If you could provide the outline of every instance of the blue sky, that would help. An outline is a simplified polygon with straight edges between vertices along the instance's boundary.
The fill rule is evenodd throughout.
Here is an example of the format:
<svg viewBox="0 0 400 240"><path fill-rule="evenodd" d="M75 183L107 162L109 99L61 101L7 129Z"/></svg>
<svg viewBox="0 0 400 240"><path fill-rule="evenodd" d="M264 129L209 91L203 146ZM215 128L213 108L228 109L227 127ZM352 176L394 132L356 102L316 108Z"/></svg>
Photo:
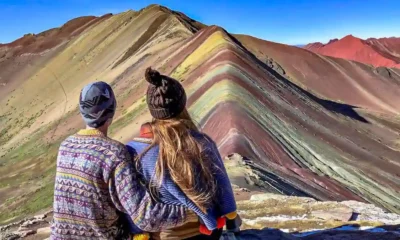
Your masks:
<svg viewBox="0 0 400 240"><path fill-rule="evenodd" d="M349 34L362 38L400 36L400 0L265 0L169 0L155 0L151 1L141 0L0 0L0 43L11 42L26 33L36 33L61 25L72 18L87 15L101 15L109 12L116 13L130 9L137 10L154 2L185 13L190 17L209 25L213 24L221 26L233 33L241 33L272 41L290 44L301 44L318 41L326 42L333 38L340 38Z"/></svg>

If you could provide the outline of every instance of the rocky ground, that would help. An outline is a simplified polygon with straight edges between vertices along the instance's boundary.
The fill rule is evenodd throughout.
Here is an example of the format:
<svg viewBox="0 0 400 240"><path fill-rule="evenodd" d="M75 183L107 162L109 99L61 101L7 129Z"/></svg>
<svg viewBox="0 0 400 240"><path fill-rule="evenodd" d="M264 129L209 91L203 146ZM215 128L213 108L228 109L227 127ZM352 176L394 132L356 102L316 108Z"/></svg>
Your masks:
<svg viewBox="0 0 400 240"><path fill-rule="evenodd" d="M52 217L52 211L48 211L43 214L35 216L31 218L24 219L20 221L3 226L0 227L0 239L5 239L9 240L18 239L25 239L32 240L45 239L49 237L50 231L50 227L49 227Z"/></svg>
<svg viewBox="0 0 400 240"><path fill-rule="evenodd" d="M238 211L243 221L241 233L237 235L235 239L247 239L290 240L294 239L321 240L357 239L374 240L382 239L389 240L400 240L400 215L386 212L380 208L370 204L353 201L336 202L332 201L318 201L312 198L304 197L287 196L269 193L263 193L264 189L263 183L257 181L258 177L239 155L233 155L225 161L228 173L231 177L237 201ZM30 240L45 239L49 237L50 230L49 225L52 218L52 212L48 211L43 214L11 224L0 227L0 239L26 239ZM225 239L232 239L226 234Z"/></svg>
<svg viewBox="0 0 400 240"><path fill-rule="evenodd" d="M250 200L238 200L238 209L243 221L242 232L236 236L236 239L249 239L290 240L294 239L321 240L358 239L374 240L377 239L396 240L400 239L400 215L387 213L373 205L351 201L343 202L320 202L310 198L306 198L276 195L277 194L258 194L251 196ZM19 222L1 227L1 233L0 238L9 240L14 239L26 239L30 240L45 239L49 237L50 230L49 226L52 216L51 212L23 220ZM235 191L237 195L242 197L247 193L251 193L247 189L235 187ZM226 239L231 239L226 235Z"/></svg>

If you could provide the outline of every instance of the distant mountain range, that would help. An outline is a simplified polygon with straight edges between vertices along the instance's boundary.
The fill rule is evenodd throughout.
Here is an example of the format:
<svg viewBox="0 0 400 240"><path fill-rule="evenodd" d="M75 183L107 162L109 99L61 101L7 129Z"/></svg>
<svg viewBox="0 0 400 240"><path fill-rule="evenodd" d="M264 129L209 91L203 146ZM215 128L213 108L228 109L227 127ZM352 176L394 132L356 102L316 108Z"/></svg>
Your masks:
<svg viewBox="0 0 400 240"><path fill-rule="evenodd" d="M400 68L400 38L390 37L392 38L370 38L365 40L349 35L341 39L332 39L326 45L319 42L307 44L304 48L323 55L347 59L356 61L372 65L376 67L393 67Z"/></svg>

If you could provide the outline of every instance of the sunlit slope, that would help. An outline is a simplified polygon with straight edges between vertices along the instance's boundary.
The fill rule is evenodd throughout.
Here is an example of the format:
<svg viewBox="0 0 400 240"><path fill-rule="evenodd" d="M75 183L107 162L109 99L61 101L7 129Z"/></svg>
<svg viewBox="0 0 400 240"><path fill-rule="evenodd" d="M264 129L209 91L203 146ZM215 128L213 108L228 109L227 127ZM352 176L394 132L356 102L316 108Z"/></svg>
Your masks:
<svg viewBox="0 0 400 240"><path fill-rule="evenodd" d="M267 63L271 60L278 62L285 72L287 76L298 84L323 97L331 100L348 104L377 112L397 114L400 112L400 105L396 103L400 100L400 80L399 69L393 68L374 68L365 64L338 58L322 56L300 48L271 42L262 40L248 36L238 35L237 37L244 45L248 49L261 60Z"/></svg>
<svg viewBox="0 0 400 240"><path fill-rule="evenodd" d="M2 212L0 221L7 220L50 206L52 201L51 190L54 178L55 155L59 142L69 134L84 126L77 111L79 91L85 84L97 80L106 81L112 85L118 99L118 112L111 132L116 138L130 137L139 124L135 122L144 109L144 105L141 101L146 86L143 77L144 69L151 65L159 68L181 43L205 25L194 21L181 14L154 4L137 12L129 11L119 14L102 18L79 33L66 38L51 50L35 53L32 63L21 66L21 72L27 73L18 80L19 75L14 75L15 87L2 96L0 114L0 196L0 211ZM131 123L137 124L129 131L119 131ZM11 87L10 83L0 87ZM7 69L1 69L1 73L6 72ZM33 198L31 202L26 201Z"/></svg>
<svg viewBox="0 0 400 240"><path fill-rule="evenodd" d="M55 161L58 144L68 135L84 127L77 109L79 91L85 84L97 80L106 81L114 87L118 102L117 114L110 130L111 137L127 142L138 132L140 124L151 119L146 108L145 93L147 84L142 76L146 68L151 66L181 81L187 91L190 112L205 132L215 139L223 157L235 152L252 160L255 169L261 174L265 191L290 195L309 196L324 200L365 200L399 213L400 191L399 135L400 125L398 117L400 91L399 87L400 71L384 68L376 69L346 60L324 57L302 49L258 40L245 36L232 36L220 27L213 26L207 27L178 13L157 5L152 5L139 11L129 11L112 16L103 17L80 32L66 39L46 54L38 52L32 64L20 67L27 77L18 79L17 87L9 89L1 100L0 121L1 140L0 159L0 222L8 221L51 206Z"/></svg>
<svg viewBox="0 0 400 240"><path fill-rule="evenodd" d="M184 83L190 95L191 110L196 119L203 124L203 128L218 142L221 152L225 155L236 152L255 160L258 164L268 169L273 178L279 178L276 188L278 192L307 194L323 199L357 199L362 198L396 211L399 201L399 180L397 176L399 169L397 162L398 151L389 147L397 136L393 130L370 122L364 117L358 114L354 108L343 103L323 99L298 87L255 57L221 29L213 27L200 32L192 41L197 46L171 74L179 79L185 79ZM398 90L392 85L394 92Z"/></svg>
<svg viewBox="0 0 400 240"><path fill-rule="evenodd" d="M347 35L341 39L332 39L328 44L316 43L312 43L303 47L306 49L327 56L337 57L360 62L377 67L389 67L400 68L400 38L391 37L389 38L379 38L381 39L371 38L364 40L351 35Z"/></svg>

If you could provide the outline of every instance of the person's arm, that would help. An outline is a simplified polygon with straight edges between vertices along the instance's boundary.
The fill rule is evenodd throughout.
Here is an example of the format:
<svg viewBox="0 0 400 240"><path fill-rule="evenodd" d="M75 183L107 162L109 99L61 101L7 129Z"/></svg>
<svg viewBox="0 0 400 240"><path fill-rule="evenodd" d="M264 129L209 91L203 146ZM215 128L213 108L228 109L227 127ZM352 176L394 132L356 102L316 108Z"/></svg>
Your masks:
<svg viewBox="0 0 400 240"><path fill-rule="evenodd" d="M236 211L237 209L233 191L232 186L221 156L219 152L218 148L213 140L207 137L207 142L206 153L211 161L216 165L216 170L214 171L214 175L216 180L217 188L217 198L219 203L220 211L226 218L227 222L226 223L227 230L230 231L236 232L240 230L241 220L239 216Z"/></svg>
<svg viewBox="0 0 400 240"><path fill-rule="evenodd" d="M215 168L213 172L216 181L217 189L217 199L219 200L221 213L228 214L236 211L236 203L233 191L230 180L223 162L222 158L216 145L214 141L207 137L206 147L206 151L207 157L215 166L213 167Z"/></svg>
<svg viewBox="0 0 400 240"><path fill-rule="evenodd" d="M118 163L111 174L109 181L109 188L113 203L114 203L118 210L128 214L135 225L144 231L151 232L156 232L173 227L180 226L189 221L194 221L190 218L195 218L197 221L197 216L191 213L185 208L182 206L176 206L155 202L147 191L145 186L140 183L138 173L134 167L133 162L126 148L117 156L118 160Z"/></svg>

